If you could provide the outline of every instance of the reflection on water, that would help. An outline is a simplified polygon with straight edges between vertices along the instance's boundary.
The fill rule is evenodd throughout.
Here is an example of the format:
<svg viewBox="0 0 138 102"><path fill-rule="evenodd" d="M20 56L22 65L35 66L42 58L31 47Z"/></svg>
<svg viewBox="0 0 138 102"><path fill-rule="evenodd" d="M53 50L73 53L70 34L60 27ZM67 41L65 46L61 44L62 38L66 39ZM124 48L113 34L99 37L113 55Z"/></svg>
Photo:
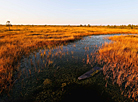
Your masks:
<svg viewBox="0 0 138 102"><path fill-rule="evenodd" d="M11 92L12 96L13 99L19 96L26 95L24 94L29 94L30 88L31 90L33 86L35 89L35 87L40 85L44 79L52 77L56 75L56 71L60 69L61 67L67 69L71 68L69 67L79 68L85 66L86 64L89 65L93 66L94 62L94 51L95 53L98 49L100 47L106 42L112 42L104 37L114 36L112 35L95 35L93 36L84 37L83 39L73 42L67 44L69 45L61 45L54 48L48 49L42 49L38 51L31 53L29 57L23 57L22 61L21 59L20 72L17 74L15 74L15 77L18 77L18 81L17 79L16 81ZM53 70L55 74L50 74L53 73Z"/></svg>
<svg viewBox="0 0 138 102"><path fill-rule="evenodd" d="M31 72L31 75L37 71L37 72L42 71L40 70L46 67L49 67L51 65L53 66L51 67L64 66L67 64L73 65L73 64L77 65L75 64L81 65L86 64L87 59L88 57L92 57L92 53L96 52L100 46L106 42L110 42L111 41L105 38L114 35L98 35L96 36L91 36L85 37L81 40L76 41L72 43L72 42L67 45L63 45L50 49L44 49L40 50L37 52L30 54L29 58L23 58L21 61L21 67L20 65L22 76L21 74L21 78L25 78L27 76L23 74L28 72L28 76ZM82 63L83 62L85 63Z"/></svg>

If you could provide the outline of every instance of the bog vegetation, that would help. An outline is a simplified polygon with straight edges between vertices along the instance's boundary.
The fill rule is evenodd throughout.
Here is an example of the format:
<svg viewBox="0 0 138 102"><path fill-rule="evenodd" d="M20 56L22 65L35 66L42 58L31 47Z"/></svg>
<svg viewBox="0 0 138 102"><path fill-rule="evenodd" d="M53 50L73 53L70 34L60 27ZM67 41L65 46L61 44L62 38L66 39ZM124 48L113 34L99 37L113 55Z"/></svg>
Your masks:
<svg viewBox="0 0 138 102"><path fill-rule="evenodd" d="M103 45L103 46L99 51L99 55L97 59L99 60L99 63L103 64L103 72L105 76L106 74L106 80L107 80L111 79L113 84L117 83L120 87L121 92L122 90L122 95L124 95L128 97L128 98L132 98L136 100L137 102L138 96L138 43L138 36L136 35L129 35L125 36L115 36L108 38L110 39L114 41L116 41L115 42L108 44Z"/></svg>
<svg viewBox="0 0 138 102"><path fill-rule="evenodd" d="M133 29L130 27L125 27L121 29L118 27L112 28L114 27L94 26L45 26L25 25L27 26L19 25L14 25L10 26L10 29L4 25L0 25L0 92L1 94L4 90L9 91L12 87L14 83L15 79L13 78L13 74L19 70L20 63L19 62L21 59L23 55L28 56L29 55L31 51L38 49L45 48L45 47L50 48L53 46L61 45L62 44L66 44L70 41L73 41L77 39L81 39L84 36L100 34L116 34L120 33L127 34L129 33L136 34L138 33L137 27L133 27L135 28ZM137 51L136 47L132 46L130 47L132 48L124 47L122 48L121 44L123 42L127 42L127 44L132 45L133 40L137 42L137 40L135 39L131 40L132 37L125 37L126 41L121 37L119 38L122 40L117 40L122 42L118 42L117 42L112 45L114 45L116 49L115 50L111 50L115 48L113 47L108 47L112 44L107 45L105 45L105 48L100 50L99 52L101 56L99 56L99 60L100 59L105 63L104 67L104 74L109 76L111 73L107 72L111 67L108 66L114 65L115 69L113 70L118 71L117 67L115 66L120 66L119 63L121 63L121 68L128 68L128 72L130 71L131 73L136 73L136 67L132 68L133 64L137 62L132 63L132 58L136 58L137 52ZM123 84L123 80L124 80L122 76L123 71L121 72L117 72L120 74L113 74L114 75L113 79L120 85ZM49 79L45 80L44 84L48 84L52 82ZM126 88L132 84L128 82L125 83L125 88ZM131 92L137 92L135 91L130 91L130 95L133 94L134 99L136 95ZM125 80L126 82L129 78L132 80L132 79L136 77L131 78L132 74ZM62 86L63 89L66 85L64 82ZM125 52L123 55L125 56L119 56L123 53L121 52ZM119 75L121 75L119 78L115 79ZM41 55L42 58L45 54L45 53ZM128 44L129 39L130 38L130 42ZM115 51L118 51L117 54ZM87 62L89 63L89 59ZM121 49L118 48L121 47ZM48 62L51 63L53 62Z"/></svg>

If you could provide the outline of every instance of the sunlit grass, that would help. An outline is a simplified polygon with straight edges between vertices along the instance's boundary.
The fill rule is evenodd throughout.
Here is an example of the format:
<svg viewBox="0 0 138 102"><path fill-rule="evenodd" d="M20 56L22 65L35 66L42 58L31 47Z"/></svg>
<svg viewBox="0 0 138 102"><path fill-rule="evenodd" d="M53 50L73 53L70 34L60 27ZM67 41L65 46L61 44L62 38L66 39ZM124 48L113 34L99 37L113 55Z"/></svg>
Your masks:
<svg viewBox="0 0 138 102"><path fill-rule="evenodd" d="M66 43L69 41L73 41L77 39L81 39L81 37L89 35L98 34L106 34L125 33L137 33L137 30L127 29L114 29L98 27L70 27L64 26L66 27L60 26L55 26L57 27L49 26L16 26L14 24L9 32L8 29L6 26L0 26L0 88L1 86L0 91L1 92L5 89L7 89L8 91L7 85L11 85L13 82L13 73L18 70L19 65L18 65L20 60L24 54L26 56L30 54L30 52L39 48L45 47L50 48L53 46L55 46L61 44ZM43 57L47 54L44 52L45 53L41 53L40 56ZM49 59L48 65L52 64L53 62L50 60ZM51 52L49 52L47 56L48 56L48 59L51 55ZM87 63L89 63L89 58L88 56ZM133 52L135 52L135 49L132 48ZM39 60L37 63L39 67ZM31 71L29 71L30 76L31 75ZM41 72L39 71L41 70L37 69L38 72ZM86 48L87 51L90 48ZM62 46L60 49L62 50Z"/></svg>
<svg viewBox="0 0 138 102"><path fill-rule="evenodd" d="M138 36L136 35L129 35L125 36L123 35L121 36L116 36L110 37L108 38L116 42L114 42L109 44L102 45L104 46L99 50L99 55L97 58L98 61L99 59L99 63L103 65L103 72L107 79L112 79L113 84L116 83L120 86L120 90L121 90L123 95L129 97L127 98L132 98L136 100L137 102L138 93L137 89L138 85Z"/></svg>

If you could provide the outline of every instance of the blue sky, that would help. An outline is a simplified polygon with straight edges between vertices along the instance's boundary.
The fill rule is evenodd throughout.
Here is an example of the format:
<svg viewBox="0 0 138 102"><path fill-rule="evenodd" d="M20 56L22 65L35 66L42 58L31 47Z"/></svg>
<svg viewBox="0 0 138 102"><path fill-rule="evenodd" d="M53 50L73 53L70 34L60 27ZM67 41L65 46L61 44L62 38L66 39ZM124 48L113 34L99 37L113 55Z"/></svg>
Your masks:
<svg viewBox="0 0 138 102"><path fill-rule="evenodd" d="M80 25L80 24L103 25L108 25L129 24L137 24L138 26L138 0L82 0L34 0L0 0L0 24L5 24L7 20L10 20L12 24L54 24L52 25L59 24L71 24L76 24Z"/></svg>

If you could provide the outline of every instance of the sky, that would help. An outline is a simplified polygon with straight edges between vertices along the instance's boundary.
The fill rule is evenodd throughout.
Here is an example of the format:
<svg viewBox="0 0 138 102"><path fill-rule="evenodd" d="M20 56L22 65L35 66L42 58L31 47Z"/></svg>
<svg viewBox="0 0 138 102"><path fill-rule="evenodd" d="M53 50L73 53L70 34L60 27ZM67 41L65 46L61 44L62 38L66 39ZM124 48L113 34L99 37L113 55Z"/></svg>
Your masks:
<svg viewBox="0 0 138 102"><path fill-rule="evenodd" d="M11 22L11 24L22 24L27 25L25 24L48 25L78 25L82 24L101 25L124 25L133 24L138 25L138 0L0 0L0 24L5 24L7 20Z"/></svg>

